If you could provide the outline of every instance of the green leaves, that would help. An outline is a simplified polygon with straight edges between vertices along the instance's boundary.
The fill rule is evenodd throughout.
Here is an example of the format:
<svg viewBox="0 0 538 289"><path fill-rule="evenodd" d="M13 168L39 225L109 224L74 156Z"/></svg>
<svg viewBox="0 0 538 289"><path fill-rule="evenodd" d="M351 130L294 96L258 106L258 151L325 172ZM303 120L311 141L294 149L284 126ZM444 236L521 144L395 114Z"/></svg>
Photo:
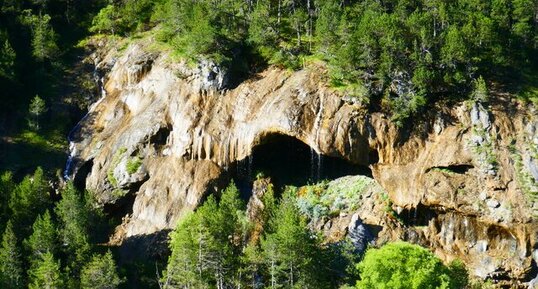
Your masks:
<svg viewBox="0 0 538 289"><path fill-rule="evenodd" d="M90 243L89 236L90 220L92 212L84 197L78 192L72 183L68 183L66 187L61 193L62 198L55 207L55 212L61 223L59 230L59 236L69 258L69 264L76 274L81 268L83 263L88 260L91 248Z"/></svg>
<svg viewBox="0 0 538 289"><path fill-rule="evenodd" d="M2 33L0 33L0 76L6 77L10 78L14 76L14 67L16 58L16 54L9 41L7 37L3 37Z"/></svg>
<svg viewBox="0 0 538 289"><path fill-rule="evenodd" d="M36 261L36 266L32 269L29 272L30 281L28 289L40 289L44 288L51 289L64 289L64 279L61 272L60 262L55 259L52 253L48 252L40 256L40 260Z"/></svg>
<svg viewBox="0 0 538 289"><path fill-rule="evenodd" d="M295 197L289 191L276 207L272 190L268 190L262 199L263 209L256 214L254 227L246 217L244 203L240 200L238 191L233 182L222 194L219 203L211 195L202 206L194 213L185 217L171 234L170 248L172 252L168 262L167 270L161 280L161 287L165 288L236 287L262 283L273 288L328 288L328 283L325 279L328 275L322 261L323 251L314 235L308 229L305 220L300 214L295 204ZM257 235L264 232L260 240ZM258 226L264 225L263 230Z"/></svg>
<svg viewBox="0 0 538 289"><path fill-rule="evenodd" d="M161 282L163 287L170 286L177 286L181 288L214 284L234 284L239 272L239 258L249 226L245 226L246 218L243 202L239 198L239 193L233 182L222 194L221 199L218 204L212 195L207 200L196 212L184 218L171 235L170 249L172 253L169 259L167 269Z"/></svg>
<svg viewBox="0 0 538 289"><path fill-rule="evenodd" d="M52 60L57 57L59 49L56 43L57 36L50 23L51 17L47 14L34 15L31 10L24 10L22 17L21 22L30 27L32 34L32 53L36 60L42 62L45 60Z"/></svg>
<svg viewBox="0 0 538 289"><path fill-rule="evenodd" d="M39 116L46 111L46 105L44 100L37 95L31 100L29 107L29 110L28 110L32 119L29 120L29 126L36 129L38 131L40 127L39 122Z"/></svg>
<svg viewBox="0 0 538 289"><path fill-rule="evenodd" d="M379 249L369 249L366 253L363 260L357 266L362 280L357 281L356 288L361 289L375 289L379 288L404 289L431 289L442 288L463 289L467 284L467 273L461 264L455 264L449 269L434 255L429 251L419 246L403 242L388 243Z"/></svg>
<svg viewBox="0 0 538 289"><path fill-rule="evenodd" d="M117 8L113 5L110 4L100 10L98 14L94 17L92 21L92 25L88 30L92 32L103 33L110 33L113 35L116 33L120 24L120 14Z"/></svg>
<svg viewBox="0 0 538 289"><path fill-rule="evenodd" d="M24 243L27 249L30 253L29 260L32 265L38 260L46 253L50 253L55 254L57 251L59 243L56 230L56 227L51 218L49 211L48 210L42 215L38 216L32 227L33 229L33 233Z"/></svg>
<svg viewBox="0 0 538 289"><path fill-rule="evenodd" d="M23 270L21 256L20 252L17 246L17 239L14 232L12 223L9 221L6 226L6 228L2 236L2 242L0 250L0 284L2 288L11 289L21 288L23 285Z"/></svg>
<svg viewBox="0 0 538 289"><path fill-rule="evenodd" d="M114 260L110 251L103 255L94 255L91 261L83 267L81 274L81 289L113 289L118 287L123 281L118 275L116 271L116 265Z"/></svg>
<svg viewBox="0 0 538 289"><path fill-rule="evenodd" d="M22 230L31 225L35 219L51 202L49 192L50 188L45 177L42 169L38 167L32 176L26 176L21 183L18 184L11 193L11 196L9 201L9 205L14 223Z"/></svg>

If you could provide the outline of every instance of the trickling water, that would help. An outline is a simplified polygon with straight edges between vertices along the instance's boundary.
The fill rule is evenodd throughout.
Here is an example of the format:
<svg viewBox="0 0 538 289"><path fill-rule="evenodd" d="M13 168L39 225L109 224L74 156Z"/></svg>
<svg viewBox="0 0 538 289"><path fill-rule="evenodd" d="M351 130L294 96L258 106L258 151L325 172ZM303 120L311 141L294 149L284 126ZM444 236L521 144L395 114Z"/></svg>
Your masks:
<svg viewBox="0 0 538 289"><path fill-rule="evenodd" d="M315 156L316 155L315 151L311 146L310 148L310 180L313 181L314 181L316 169L316 165Z"/></svg>
<svg viewBox="0 0 538 289"><path fill-rule="evenodd" d="M87 119L90 111L100 103L107 95L106 91L104 87L104 77L99 77L99 74L97 68L95 68L92 75L94 80L97 84L99 89L100 94L100 98L94 103L89 107L88 112L71 130L68 134L67 139L69 143L69 151L70 153L67 160L64 172L63 171L63 176L66 181L71 179L70 175L73 167L74 157L77 153L76 148L74 141L74 134L80 129L81 123Z"/></svg>
<svg viewBox="0 0 538 289"><path fill-rule="evenodd" d="M253 165L253 157L252 152L250 155L249 153L248 160L248 179L251 180L253 179L252 171Z"/></svg>
<svg viewBox="0 0 538 289"><path fill-rule="evenodd" d="M321 154L317 154L318 161L317 170L317 177L316 181L321 181L323 174L323 155Z"/></svg>
<svg viewBox="0 0 538 289"><path fill-rule="evenodd" d="M316 151L320 151L319 149L321 125L323 111L324 107L323 94L320 94L319 110L318 111L316 115L315 123L314 125L314 129L316 133L315 144L318 150Z"/></svg>
<svg viewBox="0 0 538 289"><path fill-rule="evenodd" d="M320 181L322 177L323 155L322 157L321 151L319 147L320 141L320 136L321 126L323 111L324 107L323 94L320 94L319 105L319 110L317 111L314 125L315 137L315 145L317 149L315 151L315 155L317 158L317 166L314 170L314 164L312 170L313 171L316 171L315 181ZM314 152L312 152L312 163L314 163Z"/></svg>

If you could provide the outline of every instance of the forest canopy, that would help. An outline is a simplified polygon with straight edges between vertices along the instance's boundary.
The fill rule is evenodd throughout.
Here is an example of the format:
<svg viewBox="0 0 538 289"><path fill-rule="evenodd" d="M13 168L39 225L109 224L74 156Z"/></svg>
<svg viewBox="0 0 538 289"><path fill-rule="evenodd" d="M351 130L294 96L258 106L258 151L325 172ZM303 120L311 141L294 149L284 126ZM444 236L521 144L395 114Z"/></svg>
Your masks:
<svg viewBox="0 0 538 289"><path fill-rule="evenodd" d="M204 55L235 68L253 67L258 55L266 63L297 69L311 59L320 59L328 63L332 85L344 87L349 95L367 103L373 100L394 111L394 120L401 121L428 103L447 97L459 99L468 97L474 81L481 77L502 83L508 83L521 77L522 73L536 65L536 49L538 45L538 1L534 0L416 0L361 1L345 0L224 0L220 1L210 0L193 1L189 0L123 0L105 7L93 21L92 31L111 34L128 35L158 26L157 38L169 43L182 55L192 58Z"/></svg>

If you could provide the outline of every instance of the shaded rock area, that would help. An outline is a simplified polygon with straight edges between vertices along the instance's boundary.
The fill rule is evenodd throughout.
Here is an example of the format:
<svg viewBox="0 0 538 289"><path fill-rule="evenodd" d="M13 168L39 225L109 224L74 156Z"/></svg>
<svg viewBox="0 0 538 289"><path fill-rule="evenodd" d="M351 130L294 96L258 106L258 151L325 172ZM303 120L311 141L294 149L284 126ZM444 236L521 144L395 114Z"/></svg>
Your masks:
<svg viewBox="0 0 538 289"><path fill-rule="evenodd" d="M384 193L374 193L361 199L355 210L324 222L321 229L330 231L341 238L349 232L354 239L379 244L392 240L403 239L428 246L445 260L462 259L474 275L495 280L508 286L526 286L536 276L537 226L536 220L538 187L538 117L535 109L501 97L494 103L462 103L451 108L441 108L424 116L412 128L397 128L383 112L369 112L357 103L348 101L337 91L328 87L323 67L313 65L296 72L271 67L232 89L227 89L228 77L225 70L207 60L193 66L183 62L174 62L167 52L153 53L141 43L133 43L123 53L103 46L92 57L101 71L108 71L103 79L105 96L95 104L73 133L71 149L72 163L68 176L80 181L105 205L131 198L135 200L111 241L118 243L173 228L179 219L202 202L204 197L221 189L233 178L252 179L258 170L269 164L270 150L263 150L263 144L297 142L303 146L296 154L306 160L305 168L293 167L294 171L306 177L295 185L327 178L337 178L349 174L372 176ZM273 142L276 136L294 141Z"/></svg>

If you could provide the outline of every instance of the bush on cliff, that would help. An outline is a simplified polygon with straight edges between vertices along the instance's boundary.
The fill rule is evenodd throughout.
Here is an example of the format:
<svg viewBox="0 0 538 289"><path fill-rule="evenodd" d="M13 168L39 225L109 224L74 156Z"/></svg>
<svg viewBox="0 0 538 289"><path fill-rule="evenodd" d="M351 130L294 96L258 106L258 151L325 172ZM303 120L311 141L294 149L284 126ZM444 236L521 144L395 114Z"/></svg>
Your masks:
<svg viewBox="0 0 538 289"><path fill-rule="evenodd" d="M404 289L451 288L455 289L460 288L465 288L468 282L467 277L467 273L460 262L456 262L447 267L432 253L426 249L419 246L403 242L390 243L378 249L371 249L367 251L362 261L357 265L361 278L356 284L356 288L361 289Z"/></svg>

